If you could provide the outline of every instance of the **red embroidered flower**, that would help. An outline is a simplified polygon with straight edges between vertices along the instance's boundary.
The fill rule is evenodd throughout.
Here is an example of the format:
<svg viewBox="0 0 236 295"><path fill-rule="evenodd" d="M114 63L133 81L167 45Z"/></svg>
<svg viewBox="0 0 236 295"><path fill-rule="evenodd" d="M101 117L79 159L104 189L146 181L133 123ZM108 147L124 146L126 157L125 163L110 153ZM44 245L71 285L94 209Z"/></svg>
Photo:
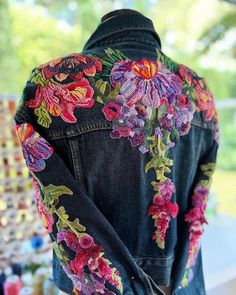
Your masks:
<svg viewBox="0 0 236 295"><path fill-rule="evenodd" d="M54 59L47 63L41 65L38 69L41 69L46 80L55 76L58 81L63 81L69 76L75 81L80 80L84 75L90 76L94 76L97 71L102 71L102 65L99 60L92 57L79 54L73 53L67 56Z"/></svg>
<svg viewBox="0 0 236 295"><path fill-rule="evenodd" d="M94 101L92 97L94 92L93 88L90 86L89 82L86 78L82 78L80 81L72 83L68 85L61 85L53 84L49 82L46 86L38 85L36 92L35 98L30 100L26 102L26 105L32 108L39 108L44 100L46 109L51 115L55 116L59 116L65 121L69 123L74 123L78 120L74 115L74 107L85 108L90 108L94 105Z"/></svg>
<svg viewBox="0 0 236 295"><path fill-rule="evenodd" d="M215 103L213 95L211 92L204 89L199 85L201 84L197 84L195 87L195 89L197 96L197 108L202 111L205 111L206 113L206 117L204 118L208 121L212 119L214 117L215 119L217 115L216 112Z"/></svg>
<svg viewBox="0 0 236 295"><path fill-rule="evenodd" d="M106 260L102 257L99 257L98 260L98 267L99 273L103 276L108 279L110 278L112 274L112 270L111 269L108 265Z"/></svg>
<svg viewBox="0 0 236 295"><path fill-rule="evenodd" d="M81 268L88 264L88 260L92 258L94 259L98 257L103 250L103 247L100 245L96 245L87 249L82 249L78 251L74 260L70 262L70 266L73 271L77 274L77 273L81 273Z"/></svg>
<svg viewBox="0 0 236 295"><path fill-rule="evenodd" d="M175 192L175 188L173 182L169 179L167 179L155 185L155 190L159 191L153 196L153 203L149 207L147 213L148 215L152 215L152 218L154 218L154 223L157 229L152 237L157 243L160 248L164 249L165 243L164 244L166 232L168 228L171 216L173 219L177 216L179 208L177 203L173 203L170 201L173 193Z"/></svg>
<svg viewBox="0 0 236 295"><path fill-rule="evenodd" d="M185 79L188 84L191 84L192 82L192 77L195 73L195 72L186 66L182 64L181 64L179 65L178 66L178 71L181 77Z"/></svg>

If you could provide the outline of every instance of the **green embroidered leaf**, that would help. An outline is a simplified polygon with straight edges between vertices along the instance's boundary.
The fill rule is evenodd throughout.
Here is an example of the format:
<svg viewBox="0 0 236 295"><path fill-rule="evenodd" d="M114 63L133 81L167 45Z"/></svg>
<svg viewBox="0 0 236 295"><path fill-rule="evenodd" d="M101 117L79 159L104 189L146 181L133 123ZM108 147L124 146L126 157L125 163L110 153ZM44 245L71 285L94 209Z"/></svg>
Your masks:
<svg viewBox="0 0 236 295"><path fill-rule="evenodd" d="M52 121L50 116L47 110L46 109L46 104L44 100L43 100L41 105L40 108L35 109L34 112L37 117L38 117L37 122L40 125L46 128L48 128Z"/></svg>
<svg viewBox="0 0 236 295"><path fill-rule="evenodd" d="M157 61L159 61L165 64L170 71L177 72L178 67L178 63L177 63L170 58L166 55L159 49L156 50L157 54Z"/></svg>
<svg viewBox="0 0 236 295"><path fill-rule="evenodd" d="M109 47L110 48L108 48L104 50L105 52L113 61L114 62L122 60L125 60L127 58L122 52L117 49L113 49Z"/></svg>
<svg viewBox="0 0 236 295"><path fill-rule="evenodd" d="M80 224L80 220L77 218L72 222L70 222L70 225L79 231L82 232L86 230L86 227Z"/></svg>
<svg viewBox="0 0 236 295"><path fill-rule="evenodd" d="M64 220L68 220L69 216L66 212L65 208L62 206L61 206L57 209L57 213L60 218L64 221Z"/></svg>
<svg viewBox="0 0 236 295"><path fill-rule="evenodd" d="M43 76L42 72L37 68L35 68L32 72L29 78L31 82L35 83L36 84L41 84L43 87L46 83L46 81L44 77Z"/></svg>
<svg viewBox="0 0 236 295"><path fill-rule="evenodd" d="M115 99L119 93L120 92L121 84L119 81L117 84L116 82L116 84L112 91L109 93L108 98Z"/></svg>
<svg viewBox="0 0 236 295"><path fill-rule="evenodd" d="M41 189L43 190L44 197L45 195L44 201L46 206L51 207L49 206L54 207L58 202L58 197L65 194L73 195L73 193L70 189L63 185L57 186L51 184L43 188L41 185Z"/></svg>
<svg viewBox="0 0 236 295"><path fill-rule="evenodd" d="M52 246L56 254L59 259L61 264L66 265L69 260L68 256L64 249L63 249L62 245L57 244L55 241L52 244Z"/></svg>
<svg viewBox="0 0 236 295"><path fill-rule="evenodd" d="M56 186L51 184L50 184L45 187L44 188L44 192L49 196L54 199L55 199L64 194L74 195L73 194L73 192L67 187L63 185Z"/></svg>
<svg viewBox="0 0 236 295"><path fill-rule="evenodd" d="M101 79L100 79L96 81L95 85L100 92L101 93L104 95L108 96L111 90L110 84L106 81L104 81Z"/></svg>

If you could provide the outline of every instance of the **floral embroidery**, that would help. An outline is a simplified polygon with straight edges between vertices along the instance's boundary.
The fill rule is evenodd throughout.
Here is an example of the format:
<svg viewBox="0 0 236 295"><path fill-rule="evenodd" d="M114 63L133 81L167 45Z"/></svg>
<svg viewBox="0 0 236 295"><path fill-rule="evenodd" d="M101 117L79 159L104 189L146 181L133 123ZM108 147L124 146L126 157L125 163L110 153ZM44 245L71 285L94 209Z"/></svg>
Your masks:
<svg viewBox="0 0 236 295"><path fill-rule="evenodd" d="M20 143L22 144L23 154L25 158L27 167L28 167L30 171L40 171L44 169L46 164L45 163L45 159L47 159L51 156L53 152L53 148L47 143L45 139L38 134L39 133L34 132L33 127L29 124L26 123L20 126L16 126L16 130Z"/></svg>
<svg viewBox="0 0 236 295"><path fill-rule="evenodd" d="M40 190L39 186L37 182L34 178L32 178L33 184L34 194L34 198L36 203L36 207L38 211L40 217L41 217L43 224L44 227L47 232L51 234L52 230L54 222L53 216L49 214L49 213L45 207L41 197Z"/></svg>
<svg viewBox="0 0 236 295"><path fill-rule="evenodd" d="M78 217L72 221L69 220L69 216L63 206L55 208L59 201L59 197L63 195L73 195L73 192L67 187L63 185L57 186L51 184L44 186L34 172L42 171L47 166L44 160L53 155L53 150L49 143L38 134L33 128L33 126L27 123L24 123L16 126L16 130L19 135L23 149L23 154L25 158L27 166L33 177L33 186L35 194L36 205L43 222L45 229L53 236L54 219L53 214L58 217L58 221L56 222L57 234L52 245L65 271L72 280L74 285L73 294L80 294L79 291L87 295L91 295L98 291L102 294L116 294L107 290L104 283L107 281L117 288L122 293L123 287L118 269L110 266L111 262L104 257L104 250L102 245L97 245L91 235L86 233L86 227L80 224ZM61 243L64 242L68 248L75 252L75 258L71 260ZM32 161L27 160L32 157L33 153L34 157L37 153L37 164L32 165ZM89 276L85 271L86 266L90 272ZM32 153L32 150L37 152Z"/></svg>
<svg viewBox="0 0 236 295"><path fill-rule="evenodd" d="M192 93L194 98L198 101L197 102L196 108L201 111L205 111L206 113L206 118L205 116L206 121L207 121L211 120L214 116L214 120L217 121L217 116L213 94L211 93L204 79L198 76L197 73L187 67L187 66L183 65L179 65L178 70L182 78L189 84L188 87L195 89Z"/></svg>
<svg viewBox="0 0 236 295"><path fill-rule="evenodd" d="M209 189L212 181L212 175L214 171L215 167L215 163L209 163L206 165L201 165L201 169L206 177L207 175L207 179L201 180L195 188L192 197L192 204L193 208L188 211L185 215L185 221L189 223L189 244L188 255L185 273L181 283L181 287L186 287L193 278L193 268L196 262L197 255L200 249L200 239L204 231L204 224L208 224L207 220L204 214L207 206L208 197L209 193Z"/></svg>
<svg viewBox="0 0 236 295"><path fill-rule="evenodd" d="M47 128L51 125L51 116L59 116L66 122L71 123L75 123L77 120L74 114L74 110L76 107L83 108L91 108L94 103L93 95L94 91L89 81L85 76L94 76L97 71L101 71L101 62L93 58L77 54L72 54L66 57L60 57L38 67L31 76L31 81L37 84L36 92L34 98L26 101L26 105L30 108L33 108L35 114L38 118L37 123Z"/></svg>
<svg viewBox="0 0 236 295"><path fill-rule="evenodd" d="M132 61L128 59L124 61L119 61L115 63L111 71L110 76L111 85L115 86L117 82L121 83L120 94L124 96L127 107L131 107L135 104L139 102L148 107L153 107L158 108L163 98L170 100L180 93L182 88L181 81L179 77L168 70L165 65L156 61L149 61L143 57L140 62Z"/></svg>
<svg viewBox="0 0 236 295"><path fill-rule="evenodd" d="M171 173L172 159L168 157L169 149L175 147L175 141L181 136L188 134L195 111L204 111L206 121L214 120L215 139L218 143L219 137L218 121L213 96L203 78L199 77L194 71L183 65L176 63L165 55L161 50L157 50L157 60L150 60L143 58L139 61L131 60L119 51L109 48L104 50L106 55L99 56L74 54L53 60L37 68L31 76L31 81L37 85L35 98L25 102L27 106L34 109L34 113L38 118L37 123L48 129L52 121L50 116L60 116L65 122L74 123L78 121L74 113L75 107L90 108L94 105L95 101L104 105L102 109L105 119L112 122L111 139L127 137L132 147L137 147L141 152L150 154L150 161L146 163L144 170L146 174L151 168L155 170L156 180L151 182L155 192L146 213L153 218L156 229L152 237L161 249L165 249L165 238L171 219L176 217L179 209L175 199L175 187L173 182L167 175ZM73 232L64 207L58 209L61 220L58 226L58 234L53 245L58 255L64 262L64 269L75 285L74 292L79 294L76 290L82 290L86 294L91 294L92 289L105 294L104 283L106 279L122 290L119 274L114 268L110 269L108 260L102 257L104 252L102 246L96 245L91 237L84 233L85 228ZM189 280L199 246L198 242L202 231L202 225L207 222L203 213L207 197L203 183L195 189L193 200L193 208L186 214L185 221L190 223L189 232L190 245L188 261L184 281ZM61 241L78 254L74 260L69 263L66 254L61 246ZM86 265L91 272L89 279L83 271ZM41 192L46 190L41 185ZM49 204L47 210L51 213ZM92 280L93 284L87 284Z"/></svg>

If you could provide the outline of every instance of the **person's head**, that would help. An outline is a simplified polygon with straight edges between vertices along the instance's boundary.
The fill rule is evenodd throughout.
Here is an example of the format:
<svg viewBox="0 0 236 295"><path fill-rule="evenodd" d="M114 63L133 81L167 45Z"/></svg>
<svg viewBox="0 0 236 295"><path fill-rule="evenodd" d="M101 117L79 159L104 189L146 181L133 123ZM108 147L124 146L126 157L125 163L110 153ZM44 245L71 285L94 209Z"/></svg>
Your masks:
<svg viewBox="0 0 236 295"><path fill-rule="evenodd" d="M101 23L103 23L109 19L115 17L119 15L128 14L137 14L142 15L141 13L135 10L131 9L126 9L122 8L124 9L118 9L111 11L104 15L101 19Z"/></svg>

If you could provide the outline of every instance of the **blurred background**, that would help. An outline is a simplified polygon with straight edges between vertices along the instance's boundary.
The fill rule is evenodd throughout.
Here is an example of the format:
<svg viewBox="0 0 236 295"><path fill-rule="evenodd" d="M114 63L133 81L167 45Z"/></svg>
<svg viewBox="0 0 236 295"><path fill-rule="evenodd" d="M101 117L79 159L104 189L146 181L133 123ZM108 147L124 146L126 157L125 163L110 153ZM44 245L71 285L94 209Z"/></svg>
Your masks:
<svg viewBox="0 0 236 295"><path fill-rule="evenodd" d="M108 0L98 1L94 0L78 1L64 0L60 1L52 0L0 0L0 68L1 72L0 87L0 166L0 294L3 294L2 285L6 277L12 274L19 275L24 272L24 286L37 285L38 294L55 294L45 290L51 286L48 280L46 288L41 283L51 276L49 258L51 254L48 238L36 213L32 192L31 182L14 133L12 119L16 102L19 98L28 77L33 68L54 58L74 52L80 52L84 44L98 25L102 16L113 9L128 8L136 9L152 20L162 42L162 51L178 62L186 64L205 78L216 99L219 119L221 139L217 163L210 194L207 211L209 223L203 236L203 258L206 286L209 295L236 295L236 289L236 158L236 0L135 0Z"/></svg>

